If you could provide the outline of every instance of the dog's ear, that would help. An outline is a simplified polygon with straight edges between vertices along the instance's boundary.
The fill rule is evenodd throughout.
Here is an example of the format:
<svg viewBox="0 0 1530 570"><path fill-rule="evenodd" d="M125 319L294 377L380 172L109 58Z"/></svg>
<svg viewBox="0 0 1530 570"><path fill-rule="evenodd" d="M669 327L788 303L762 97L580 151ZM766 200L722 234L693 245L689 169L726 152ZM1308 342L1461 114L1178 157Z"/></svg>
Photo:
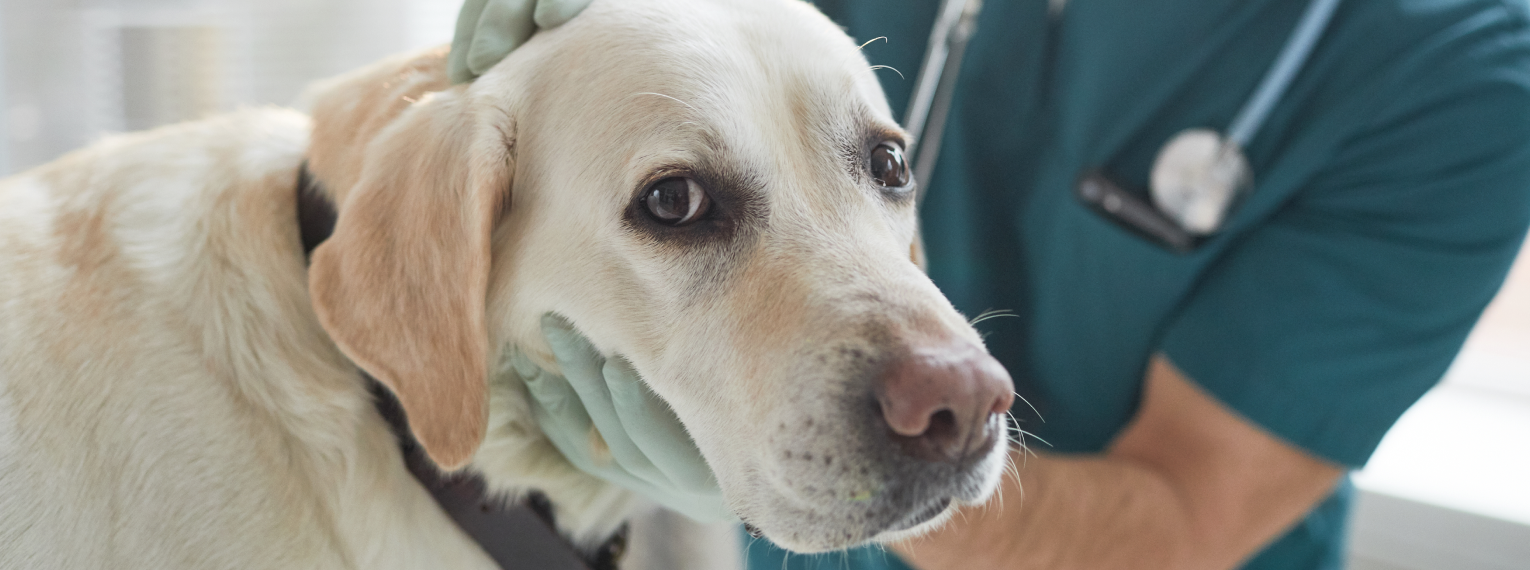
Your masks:
<svg viewBox="0 0 1530 570"><path fill-rule="evenodd" d="M307 157L309 169L338 203L343 201L347 193L359 180L368 145L403 112L428 94L447 89L450 85L446 75L447 48L443 46L394 56L355 70L314 83L300 96L300 106L307 108L315 120Z"/></svg>
<svg viewBox="0 0 1530 570"><path fill-rule="evenodd" d="M333 235L313 252L309 278L312 300L322 325L346 355L388 387L400 400L415 437L438 466L450 470L466 465L486 434L488 347L485 307L490 267L490 237L508 199L512 169L512 127L503 113L477 113L469 103L465 85L412 97L388 124L367 126L375 135L350 141L366 151L359 156L359 173L350 187L337 192L339 213ZM319 100L314 117L317 131L326 128L325 103ZM399 102L368 97L354 104L394 105ZM379 85L379 89L395 92L391 86ZM322 182L333 184L316 171Z"/></svg>

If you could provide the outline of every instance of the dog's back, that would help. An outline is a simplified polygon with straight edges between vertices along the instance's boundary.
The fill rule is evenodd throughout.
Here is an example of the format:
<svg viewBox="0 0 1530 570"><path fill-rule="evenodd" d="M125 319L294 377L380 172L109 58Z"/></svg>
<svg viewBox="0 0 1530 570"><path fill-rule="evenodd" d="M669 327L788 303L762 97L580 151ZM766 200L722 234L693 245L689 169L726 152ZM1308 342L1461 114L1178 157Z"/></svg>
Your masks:
<svg viewBox="0 0 1530 570"><path fill-rule="evenodd" d="M396 446L348 364L329 344L311 312L293 212L295 179L309 135L308 118L294 111L252 110L209 120L109 139L0 184L0 514L0 568L236 568L474 566L485 564L480 550L467 545L407 474L386 462L397 462ZM440 553L405 550L404 544L441 548ZM392 543L393 549L356 547Z"/></svg>

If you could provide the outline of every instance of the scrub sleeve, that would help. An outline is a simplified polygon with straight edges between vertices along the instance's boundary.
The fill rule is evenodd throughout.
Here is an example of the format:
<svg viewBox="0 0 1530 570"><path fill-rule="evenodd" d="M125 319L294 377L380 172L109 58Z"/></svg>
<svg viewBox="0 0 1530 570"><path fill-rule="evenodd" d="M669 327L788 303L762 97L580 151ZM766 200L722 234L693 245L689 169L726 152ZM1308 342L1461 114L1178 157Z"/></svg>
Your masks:
<svg viewBox="0 0 1530 570"><path fill-rule="evenodd" d="M1481 312L1497 290L1524 237L1530 202L1530 77L1506 82L1480 71L1454 67L1407 78L1388 91L1418 90L1381 109L1365 132L1343 147L1327 168L1267 221L1243 236L1211 265L1167 327L1160 347L1180 369L1224 403L1276 435L1333 463L1361 467L1394 421L1442 376Z"/></svg>

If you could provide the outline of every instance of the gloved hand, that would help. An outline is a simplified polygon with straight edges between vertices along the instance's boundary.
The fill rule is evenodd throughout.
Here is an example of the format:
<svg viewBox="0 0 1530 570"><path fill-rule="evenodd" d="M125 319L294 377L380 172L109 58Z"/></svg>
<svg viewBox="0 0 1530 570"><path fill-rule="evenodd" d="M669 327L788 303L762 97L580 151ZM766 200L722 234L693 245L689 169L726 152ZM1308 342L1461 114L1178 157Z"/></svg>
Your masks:
<svg viewBox="0 0 1530 570"><path fill-rule="evenodd" d="M486 71L527 40L538 28L547 29L561 25L581 12L592 0L466 0L459 14L448 60L448 77L453 84L471 81Z"/></svg>
<svg viewBox="0 0 1530 570"><path fill-rule="evenodd" d="M585 338L563 319L549 314L542 319L542 331L562 369L563 377L542 370L519 352L511 356L511 364L532 395L532 412L539 426L564 456L579 469L636 492L702 523L738 520L725 505L715 478L671 408L652 392L623 358L604 359ZM609 449L609 454L595 450L597 434Z"/></svg>

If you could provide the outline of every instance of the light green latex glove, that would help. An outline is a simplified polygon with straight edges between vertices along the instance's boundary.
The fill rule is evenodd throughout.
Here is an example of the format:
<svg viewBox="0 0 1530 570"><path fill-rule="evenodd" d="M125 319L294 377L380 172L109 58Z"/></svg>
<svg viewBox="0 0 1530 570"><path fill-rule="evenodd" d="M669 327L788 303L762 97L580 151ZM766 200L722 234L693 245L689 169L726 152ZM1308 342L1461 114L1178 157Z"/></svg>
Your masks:
<svg viewBox="0 0 1530 570"><path fill-rule="evenodd" d="M448 77L453 84L468 82L481 75L526 41L539 28L546 29L561 25L581 12L592 0L466 0L459 14L448 62Z"/></svg>
<svg viewBox="0 0 1530 570"><path fill-rule="evenodd" d="M669 406L652 392L623 358L603 358L581 334L560 318L549 314L542 319L542 331L565 376L545 372L520 353L511 356L511 365L532 396L532 412L539 426L564 456L579 469L636 492L700 522L736 521L735 516L724 505L719 487L708 465ZM597 449L602 440L608 451Z"/></svg>

